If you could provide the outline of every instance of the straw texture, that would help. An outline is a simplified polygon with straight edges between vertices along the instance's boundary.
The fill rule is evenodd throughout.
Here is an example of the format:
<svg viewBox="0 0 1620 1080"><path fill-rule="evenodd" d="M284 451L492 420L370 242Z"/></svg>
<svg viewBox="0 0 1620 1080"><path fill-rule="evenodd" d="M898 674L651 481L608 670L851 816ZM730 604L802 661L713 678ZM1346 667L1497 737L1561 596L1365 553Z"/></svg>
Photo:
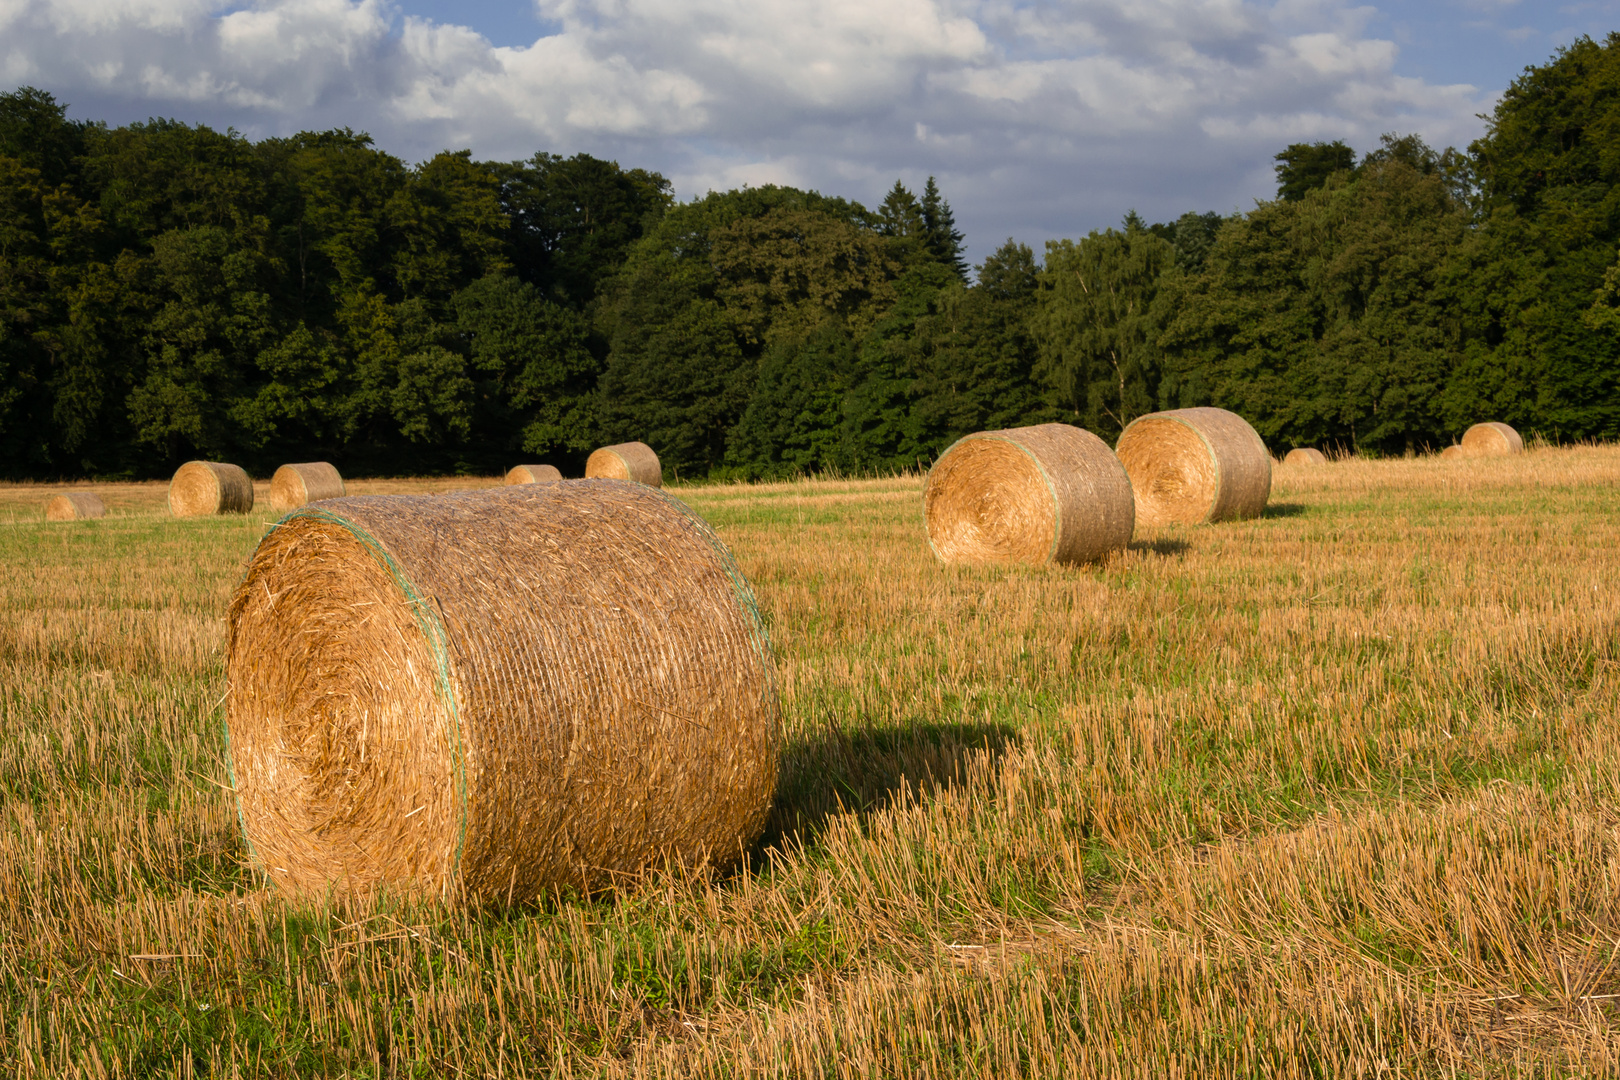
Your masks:
<svg viewBox="0 0 1620 1080"><path fill-rule="evenodd" d="M1488 456L1514 454L1523 452L1523 441L1519 433L1508 424L1497 422L1475 424L1464 433L1461 442L1462 450L1471 456Z"/></svg>
<svg viewBox="0 0 1620 1080"><path fill-rule="evenodd" d="M585 471L586 478L606 478L630 480L654 487L662 487L661 468L656 452L640 441L602 447L593 452L587 460Z"/></svg>
<svg viewBox="0 0 1620 1080"><path fill-rule="evenodd" d="M509 485L560 482L563 478L557 467L541 464L533 465L518 465L509 470L505 477L505 483Z"/></svg>
<svg viewBox="0 0 1620 1080"><path fill-rule="evenodd" d="M46 509L46 520L51 521L66 521L99 518L106 516L106 508L99 496L88 492L59 494L50 500Z"/></svg>
<svg viewBox="0 0 1620 1080"><path fill-rule="evenodd" d="M1442 449L1439 456L1443 458L1463 456L1467 453L1462 446L1458 444L1451 444Z"/></svg>
<svg viewBox="0 0 1620 1080"><path fill-rule="evenodd" d="M1328 463L1328 459L1320 450L1313 448L1294 448L1284 458L1282 464L1286 466L1309 466L1324 465Z"/></svg>
<svg viewBox="0 0 1620 1080"><path fill-rule="evenodd" d="M173 516L186 517L252 512L255 498L252 482L245 470L233 464L204 461L191 461L181 466L171 479L168 494L169 507Z"/></svg>
<svg viewBox="0 0 1620 1080"><path fill-rule="evenodd" d="M1256 432L1241 416L1218 408L1202 407L1148 414L1132 422L1122 433L1116 448L1134 489L1138 525L1157 526L1173 523L1196 524L1260 516L1269 498L1272 458Z"/></svg>
<svg viewBox="0 0 1620 1080"><path fill-rule="evenodd" d="M1078 563L1094 560L1128 545L1134 529L1134 505L1129 479L1106 443L1088 431L1063 424L1044 424L1030 427L981 432L960 439L943 453L930 471L924 494L924 514L929 544L938 558L947 563Z"/></svg>
<svg viewBox="0 0 1620 1080"><path fill-rule="evenodd" d="M285 464L278 468L272 478L269 495L272 508L279 513L285 513L313 502L343 497L345 493L344 483L337 469L328 462Z"/></svg>
<svg viewBox="0 0 1620 1080"><path fill-rule="evenodd" d="M294 893L388 885L498 898L532 896L555 886L595 886L664 858L729 862L758 837L774 793L780 750L780 714L765 636L749 586L712 530L671 499L642 485L614 480L585 480L425 496L349 497L291 513L263 539L229 609L227 739L244 830L255 857L271 878Z"/></svg>

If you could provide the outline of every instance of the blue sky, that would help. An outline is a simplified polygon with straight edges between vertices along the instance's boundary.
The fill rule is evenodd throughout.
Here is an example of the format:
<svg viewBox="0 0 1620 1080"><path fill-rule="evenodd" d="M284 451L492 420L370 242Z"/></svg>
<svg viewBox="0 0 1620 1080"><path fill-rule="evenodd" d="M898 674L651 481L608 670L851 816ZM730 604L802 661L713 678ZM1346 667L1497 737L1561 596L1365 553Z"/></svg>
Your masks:
<svg viewBox="0 0 1620 1080"><path fill-rule="evenodd" d="M683 198L747 183L788 182L875 203L897 176L916 186L937 175L979 260L1009 234L1033 244L1117 223L1128 208L1159 221L1189 210L1236 211L1272 194L1271 155L1289 142L1339 138L1365 150L1385 131L1418 132L1436 146L1467 144L1509 80L1582 32L1600 38L1620 26L1620 1L1538 5L1525 0L1442 0L1381 6L1324 0L532 0L0 0L0 85L36 84L71 104L73 115L118 123L158 115L238 129L253 137L343 125L372 132L381 146L413 162L447 147L494 159L584 151L664 172Z"/></svg>

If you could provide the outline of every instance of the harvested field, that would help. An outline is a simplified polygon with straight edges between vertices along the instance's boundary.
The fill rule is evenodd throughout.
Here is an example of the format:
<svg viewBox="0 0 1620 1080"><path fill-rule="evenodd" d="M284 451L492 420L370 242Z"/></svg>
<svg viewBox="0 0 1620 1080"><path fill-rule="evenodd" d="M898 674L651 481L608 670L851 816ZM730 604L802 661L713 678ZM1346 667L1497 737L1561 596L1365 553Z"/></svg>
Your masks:
<svg viewBox="0 0 1620 1080"><path fill-rule="evenodd" d="M109 514L70 530L41 520L47 485L0 486L0 1075L480 1076L1561 1075L1620 1071L1620 641L1620 447L1581 447L1485 459L1342 460L1329 469L1280 470L1258 520L1140 530L1127 550L1091 566L1030 568L941 567L922 533L922 478L669 489L713 524L753 583L772 641L787 727L781 786L765 839L739 873L655 872L593 895L565 894L515 908L392 900L290 901L247 865L223 762L224 609L271 514L180 520L167 515L164 484L96 485ZM481 480L350 481L351 495L497 485Z"/></svg>

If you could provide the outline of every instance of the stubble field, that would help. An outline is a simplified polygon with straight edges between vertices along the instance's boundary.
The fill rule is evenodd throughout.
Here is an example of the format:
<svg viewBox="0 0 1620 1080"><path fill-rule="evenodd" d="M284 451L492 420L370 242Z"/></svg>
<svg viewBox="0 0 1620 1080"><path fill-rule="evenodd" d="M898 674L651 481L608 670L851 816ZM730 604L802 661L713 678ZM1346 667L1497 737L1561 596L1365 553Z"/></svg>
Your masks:
<svg viewBox="0 0 1620 1080"><path fill-rule="evenodd" d="M161 485L100 486L110 517L65 525L42 521L48 487L0 486L0 1074L29 1076L1190 1076L1567 1075L1620 1069L1620 448L1584 446L1490 461L1356 461L1277 472L1268 516L1251 522L1149 532L1104 565L1056 570L942 568L921 538L920 478L675 490L718 529L754 584L774 645L788 731L777 809L749 867L723 875L659 871L612 893L485 909L385 897L296 904L269 890L245 860L222 756L223 611L268 518L173 521ZM351 493L448 490L466 481L351 483Z"/></svg>

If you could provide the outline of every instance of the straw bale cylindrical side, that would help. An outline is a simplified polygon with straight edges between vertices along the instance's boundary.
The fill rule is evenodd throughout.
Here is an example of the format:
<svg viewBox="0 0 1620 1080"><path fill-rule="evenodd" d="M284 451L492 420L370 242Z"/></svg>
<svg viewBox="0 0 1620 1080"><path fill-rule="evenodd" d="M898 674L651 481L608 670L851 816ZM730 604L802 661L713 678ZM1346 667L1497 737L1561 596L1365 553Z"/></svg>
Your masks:
<svg viewBox="0 0 1620 1080"><path fill-rule="evenodd" d="M1465 432L1461 441L1462 450L1470 455L1489 456L1515 454L1523 451L1523 440L1519 433L1508 424L1497 422L1488 422L1473 425Z"/></svg>
<svg viewBox="0 0 1620 1080"><path fill-rule="evenodd" d="M344 482L338 470L327 461L281 465L273 475L269 495L272 508L279 513L285 513L313 502L343 497L345 493Z"/></svg>
<svg viewBox="0 0 1620 1080"><path fill-rule="evenodd" d="M197 460L182 465L172 477L168 492L168 502L172 515L179 517L188 517L252 512L255 499L252 480L243 469L233 464Z"/></svg>
<svg viewBox="0 0 1620 1080"><path fill-rule="evenodd" d="M605 478L630 480L654 487L662 487L661 465L655 452L643 442L630 442L602 447L594 451L586 461L585 478Z"/></svg>
<svg viewBox="0 0 1620 1080"><path fill-rule="evenodd" d="M65 521L100 518L105 516L106 510L104 503L96 494L87 492L57 494L47 503L46 516L47 521Z"/></svg>
<svg viewBox="0 0 1620 1080"><path fill-rule="evenodd" d="M1193 524L1256 517L1263 512L1270 494L1272 458L1258 435L1241 416L1220 408L1200 407L1149 414L1134 420L1122 433L1115 449L1130 478L1135 495L1138 524L1150 526L1178 523Z"/></svg>
<svg viewBox="0 0 1620 1080"><path fill-rule="evenodd" d="M1328 459L1320 450L1313 448L1294 448L1284 457L1282 464L1286 466L1309 466L1324 465L1328 463Z"/></svg>
<svg viewBox="0 0 1620 1080"><path fill-rule="evenodd" d="M559 886L593 887L663 860L731 862L758 837L774 795L782 735L768 643L750 588L714 532L674 500L642 485L611 479L418 496L353 497L310 505L285 517L261 542L228 611L226 724L232 777L250 850L271 879L294 892L397 887L497 898L526 898Z"/></svg>
<svg viewBox="0 0 1620 1080"><path fill-rule="evenodd" d="M946 563L1076 563L1095 560L1130 543L1136 517L1130 481L1118 460L1103 441L1090 432L1064 424L1045 424L1030 427L982 432L961 438L944 452L931 469L924 494L924 514L929 544L937 556Z"/></svg>
<svg viewBox="0 0 1620 1080"><path fill-rule="evenodd" d="M1464 456L1466 452L1462 446L1458 444L1452 444L1445 447L1440 451L1439 456L1443 458Z"/></svg>
<svg viewBox="0 0 1620 1080"><path fill-rule="evenodd" d="M559 482L564 478L556 467L544 464L516 465L506 473L505 484L510 485Z"/></svg>

